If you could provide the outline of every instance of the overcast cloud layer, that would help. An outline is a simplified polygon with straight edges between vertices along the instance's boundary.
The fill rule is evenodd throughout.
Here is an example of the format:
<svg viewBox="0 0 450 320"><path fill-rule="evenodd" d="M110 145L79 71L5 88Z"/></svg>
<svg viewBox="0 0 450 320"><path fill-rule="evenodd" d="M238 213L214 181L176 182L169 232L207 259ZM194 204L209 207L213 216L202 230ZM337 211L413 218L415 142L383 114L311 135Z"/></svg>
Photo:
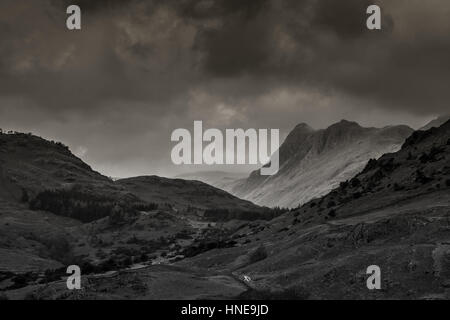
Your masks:
<svg viewBox="0 0 450 320"><path fill-rule="evenodd" d="M203 120L206 127L231 128L280 128L284 135L299 122L306 122L317 128L326 126L343 118L357 121L363 125L378 126L402 123L417 127L436 115L449 113L450 89L450 2L446 0L393 0L387 1L353 0L202 0L198 1L186 0L90 0L76 1L54 0L1 0L0 5L0 127L34 133L62 141L97 170L112 176L147 174L176 175L181 168L174 168L170 161L170 132L179 127L191 128L194 120ZM370 31L365 28L366 7L374 2L382 7L382 31ZM65 26L67 4L80 4L83 14L81 31L68 31Z"/></svg>

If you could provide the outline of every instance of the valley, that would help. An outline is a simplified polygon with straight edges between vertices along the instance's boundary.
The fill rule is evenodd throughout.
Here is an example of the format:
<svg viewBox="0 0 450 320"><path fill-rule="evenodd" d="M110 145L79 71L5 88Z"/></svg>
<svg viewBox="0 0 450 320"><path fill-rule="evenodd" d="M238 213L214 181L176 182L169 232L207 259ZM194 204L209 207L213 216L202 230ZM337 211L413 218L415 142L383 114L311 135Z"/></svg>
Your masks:
<svg viewBox="0 0 450 320"><path fill-rule="evenodd" d="M324 195L310 200L296 208L285 211L260 207L200 182L154 177L140 177L113 182L89 171L83 175L93 177L95 181L79 179L77 190L85 195L84 188L91 189L94 183L106 184L109 195L91 198L112 203L109 215L90 221L80 221L68 213L83 203L79 193L68 193L63 215L29 207L29 203L46 188L34 184L32 179L17 185L8 173L22 166L30 170L31 166L4 161L1 189L9 191L11 185L28 192L29 198L26 202L18 191L16 199L3 191L0 203L0 289L2 297L9 299L426 299L450 299L450 121L441 126L411 133L399 150L368 161L361 170ZM79 264L83 273L81 290L68 291L65 284L65 267L69 264ZM370 265L380 265L382 276L381 290L368 290L366 286L366 268ZM54 178L52 186L60 181Z"/></svg>

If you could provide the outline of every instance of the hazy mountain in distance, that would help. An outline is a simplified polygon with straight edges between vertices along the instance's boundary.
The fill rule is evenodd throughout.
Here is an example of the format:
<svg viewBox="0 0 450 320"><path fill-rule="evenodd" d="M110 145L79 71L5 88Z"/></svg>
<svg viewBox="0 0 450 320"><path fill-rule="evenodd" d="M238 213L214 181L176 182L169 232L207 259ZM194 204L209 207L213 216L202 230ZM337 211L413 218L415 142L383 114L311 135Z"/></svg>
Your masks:
<svg viewBox="0 0 450 320"><path fill-rule="evenodd" d="M422 130L424 131L432 128L433 127L439 127L450 119L450 115L442 115L444 116L439 116L439 117L431 121L427 124L418 130Z"/></svg>
<svg viewBox="0 0 450 320"><path fill-rule="evenodd" d="M339 183L352 177L361 170L371 158L377 158L386 153L397 151L413 130L406 126L392 126L381 128L365 128L354 122L344 120L332 125L325 129L315 130L304 123L297 125L290 133L280 147L280 170L275 176L261 176L258 171L252 172L249 177L236 182L231 191L235 195L241 198L249 200L257 204L266 206L295 207L312 199L326 194L339 185Z"/></svg>
<svg viewBox="0 0 450 320"><path fill-rule="evenodd" d="M177 178L188 180L197 180L206 183L215 187L229 192L234 182L235 182L246 177L246 174L242 173L231 172L219 171L200 171L196 172L188 173L177 176Z"/></svg>

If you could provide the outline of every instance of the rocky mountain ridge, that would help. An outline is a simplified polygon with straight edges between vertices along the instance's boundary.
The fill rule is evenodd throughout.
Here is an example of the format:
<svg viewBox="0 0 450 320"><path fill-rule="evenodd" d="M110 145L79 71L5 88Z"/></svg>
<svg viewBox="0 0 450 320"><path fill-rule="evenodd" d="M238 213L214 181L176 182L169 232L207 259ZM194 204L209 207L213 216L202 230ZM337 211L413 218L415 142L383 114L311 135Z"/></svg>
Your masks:
<svg viewBox="0 0 450 320"><path fill-rule="evenodd" d="M287 137L281 146L279 151L280 163L280 170L276 175L267 177L259 175L259 170L252 172L247 179L243 179L235 183L231 190L234 195L261 205L276 207L295 207L312 199L326 194L339 185L339 183L352 177L365 166L369 159L379 157L385 153L397 151L413 130L406 126L393 126L382 128L363 128L355 122L343 120L341 122L334 124L323 130L315 130L303 123L296 126Z"/></svg>

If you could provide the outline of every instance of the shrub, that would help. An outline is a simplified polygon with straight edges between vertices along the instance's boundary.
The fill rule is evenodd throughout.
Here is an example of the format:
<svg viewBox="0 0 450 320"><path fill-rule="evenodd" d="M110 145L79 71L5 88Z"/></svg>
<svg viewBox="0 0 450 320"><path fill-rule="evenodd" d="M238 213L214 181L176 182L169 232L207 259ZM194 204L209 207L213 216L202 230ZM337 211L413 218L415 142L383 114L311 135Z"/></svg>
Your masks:
<svg viewBox="0 0 450 320"><path fill-rule="evenodd" d="M340 183L340 188L342 189L346 189L349 185L349 184L348 180L345 181Z"/></svg>
<svg viewBox="0 0 450 320"><path fill-rule="evenodd" d="M132 265L133 262L130 256L127 256L125 257L120 261L123 266L127 267L131 265Z"/></svg>
<svg viewBox="0 0 450 320"><path fill-rule="evenodd" d="M7 294L1 293L0 294L0 301L2 301L9 300L7 296L5 295Z"/></svg>
<svg viewBox="0 0 450 320"><path fill-rule="evenodd" d="M149 260L149 258L146 253L142 253L140 257L140 259L143 263L144 262Z"/></svg>
<svg viewBox="0 0 450 320"><path fill-rule="evenodd" d="M394 163L394 158L390 158L382 161L380 161L380 165L382 169L388 172L391 172L399 165Z"/></svg>
<svg viewBox="0 0 450 320"><path fill-rule="evenodd" d="M450 179L447 179L446 182L446 186L450 187Z"/></svg>
<svg viewBox="0 0 450 320"><path fill-rule="evenodd" d="M256 249L256 250L251 253L249 257L251 263L255 263L262 260L266 259L268 255L267 252L266 248L262 245Z"/></svg>
<svg viewBox="0 0 450 320"><path fill-rule="evenodd" d="M446 148L433 146L428 154L427 153L423 153L419 159L422 163L433 162L437 161L437 155L441 154L441 153L445 152L445 149Z"/></svg>
<svg viewBox="0 0 450 320"><path fill-rule="evenodd" d="M432 162L433 160L433 158L429 155L426 153L422 153L422 154L419 159L422 163Z"/></svg>
<svg viewBox="0 0 450 320"><path fill-rule="evenodd" d="M353 187L357 187L361 185L361 183L359 179L357 178L353 178L351 181L352 188Z"/></svg>
<svg viewBox="0 0 450 320"><path fill-rule="evenodd" d="M353 198L356 199L360 198L362 195L362 193L360 192L356 192L353 194Z"/></svg>
<svg viewBox="0 0 450 320"><path fill-rule="evenodd" d="M394 187L394 191L400 191L405 189L405 187L400 185L397 183L395 183L393 189Z"/></svg>
<svg viewBox="0 0 450 320"><path fill-rule="evenodd" d="M376 159L370 159L366 165L366 166L363 170L362 172L365 173L375 168L376 168L378 163Z"/></svg>
<svg viewBox="0 0 450 320"><path fill-rule="evenodd" d="M50 238L43 241L47 248L46 254L51 258L58 261L63 262L69 262L73 258L72 243L67 239L63 237L59 236L59 237Z"/></svg>
<svg viewBox="0 0 450 320"><path fill-rule="evenodd" d="M416 177L415 181L421 183L421 184L425 184L433 180L432 178L426 176L423 171L419 170L417 170L416 173Z"/></svg>
<svg viewBox="0 0 450 320"><path fill-rule="evenodd" d="M414 160L414 157L410 151L408 153L407 160Z"/></svg>
<svg viewBox="0 0 450 320"><path fill-rule="evenodd" d="M27 203L29 201L29 197L27 191L28 190L22 189L22 193L21 200L22 203Z"/></svg>

